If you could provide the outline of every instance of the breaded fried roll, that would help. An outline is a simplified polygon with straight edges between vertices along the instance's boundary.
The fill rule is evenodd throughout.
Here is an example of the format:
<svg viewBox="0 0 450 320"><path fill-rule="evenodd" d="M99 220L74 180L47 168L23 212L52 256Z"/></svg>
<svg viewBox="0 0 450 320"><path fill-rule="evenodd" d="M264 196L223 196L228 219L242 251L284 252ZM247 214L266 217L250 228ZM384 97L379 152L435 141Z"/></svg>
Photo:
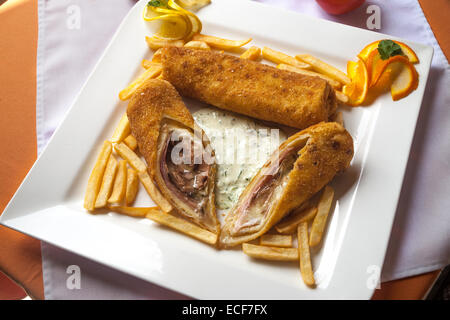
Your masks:
<svg viewBox="0 0 450 320"><path fill-rule="evenodd" d="M336 97L332 88L326 81L322 79L275 68L271 66L226 54L210 51L173 47L162 48L161 56L163 67L162 77L173 85L181 95L197 99L215 106L224 109L256 118L302 129L322 121L328 121L330 115L334 114L337 107Z"/></svg>
<svg viewBox="0 0 450 320"><path fill-rule="evenodd" d="M317 124L297 133L284 142L259 171L243 192L235 206L231 209L226 218L220 237L220 242L223 247L229 247L253 240L266 232L288 213L297 208L314 195L332 180L335 175L348 167L353 156L353 140L351 136L340 124L331 122Z"/></svg>
<svg viewBox="0 0 450 320"><path fill-rule="evenodd" d="M132 96L127 109L127 114L130 124L132 135L136 138L139 149L147 162L149 174L165 198L173 205L177 212L203 227L215 233L219 233L220 227L216 214L214 199L214 192L216 168L212 152L209 160L203 156L203 151L210 150L209 141L203 131L198 128L194 131L194 120L174 87L167 81L155 79L150 79ZM200 150L200 154L194 150Z"/></svg>

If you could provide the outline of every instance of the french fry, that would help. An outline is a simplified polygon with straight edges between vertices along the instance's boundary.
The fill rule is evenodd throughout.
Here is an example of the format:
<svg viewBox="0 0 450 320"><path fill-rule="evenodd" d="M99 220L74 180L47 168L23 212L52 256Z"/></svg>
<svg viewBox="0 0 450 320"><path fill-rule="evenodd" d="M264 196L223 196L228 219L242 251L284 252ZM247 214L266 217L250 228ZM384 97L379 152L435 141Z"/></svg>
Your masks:
<svg viewBox="0 0 450 320"><path fill-rule="evenodd" d="M153 54L151 61L155 63L161 63L161 54L162 48L160 48L156 50Z"/></svg>
<svg viewBox="0 0 450 320"><path fill-rule="evenodd" d="M290 235L269 234L268 234L265 234L261 236L260 241L260 245L264 246L281 247L288 247L286 248L292 247L292 236Z"/></svg>
<svg viewBox="0 0 450 320"><path fill-rule="evenodd" d="M146 69L149 69L151 67L156 67L161 66L161 64L160 62L156 62L152 60L143 59L141 63L142 67Z"/></svg>
<svg viewBox="0 0 450 320"><path fill-rule="evenodd" d="M277 68L306 75L318 77L323 79L327 81L332 87L336 89L341 87L341 83L325 75L309 70L307 70L293 66L281 63L277 65Z"/></svg>
<svg viewBox="0 0 450 320"><path fill-rule="evenodd" d="M148 169L147 168L145 164L125 143L122 142L115 145L114 148L118 155L120 156L128 162L131 167L132 167L139 172L144 172Z"/></svg>
<svg viewBox="0 0 450 320"><path fill-rule="evenodd" d="M139 172L138 175L139 179L144 186L144 187L149 195L156 204L160 207L162 211L167 212L171 212L173 208L172 207L168 201L162 196L160 192L154 184L147 172Z"/></svg>
<svg viewBox="0 0 450 320"><path fill-rule="evenodd" d="M113 155L111 154L108 161L102 180L102 184L95 203L95 208L101 208L105 206L109 197L111 193L114 181L118 166L117 161Z"/></svg>
<svg viewBox="0 0 450 320"><path fill-rule="evenodd" d="M193 48L205 50L211 50L210 46L205 42L203 41L199 41L194 40L187 42L184 46L189 48Z"/></svg>
<svg viewBox="0 0 450 320"><path fill-rule="evenodd" d="M233 40L225 39L207 35L199 34L195 34L192 39L196 41L202 41L206 43L210 46L219 49L227 50L239 48L245 45L253 39L251 38L244 40Z"/></svg>
<svg viewBox="0 0 450 320"><path fill-rule="evenodd" d="M140 88L146 80L154 78L160 75L162 71L162 66L159 64L155 64L153 65L152 65L147 69L135 80L127 87L120 92L119 94L119 98L123 101L127 100L132 96L134 92Z"/></svg>
<svg viewBox="0 0 450 320"><path fill-rule="evenodd" d="M126 161L124 160L120 160L118 165L118 169L114 183L111 195L108 200L108 203L112 204L113 203L120 203L124 197L126 192L127 172Z"/></svg>
<svg viewBox="0 0 450 320"><path fill-rule="evenodd" d="M145 218L149 211L149 210L157 208L158 207L137 207L117 206L108 206L109 209L114 212L125 215L133 217L141 218Z"/></svg>
<svg viewBox="0 0 450 320"><path fill-rule="evenodd" d="M136 197L138 190L139 183L138 176L135 170L131 168L129 168L127 172L127 181L126 185L125 202L126 205L129 206L133 203Z"/></svg>
<svg viewBox="0 0 450 320"><path fill-rule="evenodd" d="M154 37L150 37L146 36L146 41L148 45L152 50L156 50L162 47L171 46L181 47L185 44L183 40L166 40Z"/></svg>
<svg viewBox="0 0 450 320"><path fill-rule="evenodd" d="M328 215L331 207L334 195L334 191L332 187L326 186L321 196L319 201L317 214L314 219L311 227L311 231L309 243L310 246L313 247L319 244L322 238L323 233L327 220Z"/></svg>
<svg viewBox="0 0 450 320"><path fill-rule="evenodd" d="M349 99L349 97L347 95L340 91L336 90L335 89L335 94L337 99L341 102L345 104L348 103Z"/></svg>
<svg viewBox="0 0 450 320"><path fill-rule="evenodd" d="M300 259L300 271L304 282L309 286L314 286L315 282L310 255L310 249L308 243L308 227L307 222L302 222L298 227L298 252Z"/></svg>
<svg viewBox="0 0 450 320"><path fill-rule="evenodd" d="M341 111L340 111L336 113L333 118L333 122L336 122L342 125L343 127L344 125L343 115Z"/></svg>
<svg viewBox="0 0 450 320"><path fill-rule="evenodd" d="M160 65L161 63L161 52L162 48L159 48L154 52L151 60L143 59L141 63L142 67L146 69L150 68L151 66Z"/></svg>
<svg viewBox="0 0 450 320"><path fill-rule="evenodd" d="M317 58L307 54L299 54L301 55L296 55L296 59L305 63L307 63L312 66L312 69L318 72L326 75L344 84L349 84L351 81L347 75L343 72L336 68L324 62Z"/></svg>
<svg viewBox="0 0 450 320"><path fill-rule="evenodd" d="M124 113L121 118L118 125L115 130L111 139L111 142L115 143L119 143L126 137L130 134L130 124L128 120L127 115L128 114Z"/></svg>
<svg viewBox="0 0 450 320"><path fill-rule="evenodd" d="M259 47L253 46L252 46L243 53L242 54L240 57L240 58L254 61L258 61L261 57L261 50Z"/></svg>
<svg viewBox="0 0 450 320"><path fill-rule="evenodd" d="M130 149L134 151L136 149L137 145L137 141L131 134L127 136L123 141Z"/></svg>
<svg viewBox="0 0 450 320"><path fill-rule="evenodd" d="M256 245L248 243L243 243L242 246L243 252L247 255L253 258L268 260L279 261L298 261L299 257L299 253L297 248L287 248L271 247Z"/></svg>
<svg viewBox="0 0 450 320"><path fill-rule="evenodd" d="M145 59L143 59L141 63L141 65L144 69L148 69L151 65L153 63L149 60Z"/></svg>
<svg viewBox="0 0 450 320"><path fill-rule="evenodd" d="M148 211L146 217L149 219L180 232L199 240L212 245L216 244L218 235L213 233L198 226L185 220L164 212L157 208L153 208Z"/></svg>
<svg viewBox="0 0 450 320"><path fill-rule="evenodd" d="M275 228L279 233L284 234L291 234L295 232L299 224L303 222L307 222L311 220L316 216L317 212L317 207L310 207L305 209L292 212L292 213L275 226Z"/></svg>
<svg viewBox="0 0 450 320"><path fill-rule="evenodd" d="M277 64L285 64L297 67L297 68L306 69L311 69L311 66L309 64L302 62L299 61L293 57L278 51L272 49L268 47L263 47L262 52L262 57L267 60L273 62Z"/></svg>
<svg viewBox="0 0 450 320"><path fill-rule="evenodd" d="M101 185L103 176L110 156L112 152L112 143L106 140L103 144L93 169L91 173L89 178L84 200L84 208L90 211L94 210L95 206L96 199Z"/></svg>

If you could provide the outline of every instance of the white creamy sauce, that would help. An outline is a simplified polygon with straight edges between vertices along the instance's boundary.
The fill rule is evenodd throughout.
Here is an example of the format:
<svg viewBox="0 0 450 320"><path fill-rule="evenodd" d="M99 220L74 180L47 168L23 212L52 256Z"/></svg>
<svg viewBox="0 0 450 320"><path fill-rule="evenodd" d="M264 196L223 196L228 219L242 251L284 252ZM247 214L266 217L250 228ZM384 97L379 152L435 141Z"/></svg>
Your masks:
<svg viewBox="0 0 450 320"><path fill-rule="evenodd" d="M263 125L250 118L214 108L203 108L193 114L195 121L205 132L208 137L215 152L217 166L216 191L216 204L219 209L230 209L237 201L242 192L257 172L268 159L273 152L287 137L285 133L279 129Z"/></svg>

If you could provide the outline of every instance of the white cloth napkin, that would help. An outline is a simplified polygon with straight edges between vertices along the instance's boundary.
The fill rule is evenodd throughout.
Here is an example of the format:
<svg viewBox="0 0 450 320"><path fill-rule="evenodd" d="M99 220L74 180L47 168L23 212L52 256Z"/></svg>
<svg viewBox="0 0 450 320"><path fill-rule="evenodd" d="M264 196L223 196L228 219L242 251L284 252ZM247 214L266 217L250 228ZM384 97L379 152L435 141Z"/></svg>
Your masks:
<svg viewBox="0 0 450 320"><path fill-rule="evenodd" d="M381 29L377 31L433 46L435 50L431 71L417 127L398 209L382 274L383 281L405 277L437 269L450 263L450 184L450 128L449 65L438 44L417 1L411 0L381 1L368 1L357 10L340 16L330 16L320 9L315 1L277 0L258 0L268 4L366 29L367 7L374 4L381 8ZM58 125L124 16L136 1L130 0L39 0L39 34L37 68L37 125L38 149L40 153ZM124 274L42 242L42 252L45 295L47 299L178 299L187 297ZM81 289L68 289L66 283L69 276L66 269L72 265L80 266L82 274Z"/></svg>

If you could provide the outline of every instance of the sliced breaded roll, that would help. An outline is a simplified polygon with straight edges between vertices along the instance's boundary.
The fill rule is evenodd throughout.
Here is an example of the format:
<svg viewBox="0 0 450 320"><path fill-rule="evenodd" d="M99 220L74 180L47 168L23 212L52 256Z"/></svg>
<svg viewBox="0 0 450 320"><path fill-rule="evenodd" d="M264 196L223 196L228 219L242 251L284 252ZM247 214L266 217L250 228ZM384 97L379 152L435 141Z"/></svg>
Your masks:
<svg viewBox="0 0 450 320"><path fill-rule="evenodd" d="M214 199L214 192L216 168L209 142L204 132L198 128L194 129L194 120L174 87L167 81L155 79L149 79L132 97L128 105L127 114L130 124L132 135L136 138L139 149L147 162L149 175L154 181L165 198L176 208L177 212L203 227L213 232L218 233L220 229L216 214ZM204 150L210 151L211 158L204 157ZM199 149L201 153L193 152Z"/></svg>
<svg viewBox="0 0 450 320"><path fill-rule="evenodd" d="M260 236L266 232L282 218L292 210L299 207L332 180L335 175L348 167L353 156L353 140L349 133L339 124L330 122L315 125L297 133L284 142L259 171L241 195L237 203L230 211L227 216L221 233L220 242L222 246L228 247L250 241Z"/></svg>
<svg viewBox="0 0 450 320"><path fill-rule="evenodd" d="M337 105L334 91L328 83L322 79L280 69L271 66L226 54L216 52L186 48L168 47L162 49L161 56L163 67L162 77L174 85L181 95L200 100L220 108L232 111L252 117L301 129L328 119L335 112Z"/></svg>

